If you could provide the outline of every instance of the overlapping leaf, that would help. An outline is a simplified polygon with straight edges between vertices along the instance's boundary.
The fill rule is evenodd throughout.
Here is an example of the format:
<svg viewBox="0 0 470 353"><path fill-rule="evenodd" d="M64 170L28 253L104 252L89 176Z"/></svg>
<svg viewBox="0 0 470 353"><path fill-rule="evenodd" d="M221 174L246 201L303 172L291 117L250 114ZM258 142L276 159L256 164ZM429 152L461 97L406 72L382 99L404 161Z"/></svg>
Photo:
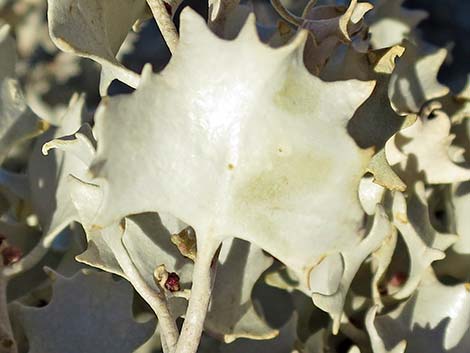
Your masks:
<svg viewBox="0 0 470 353"><path fill-rule="evenodd" d="M470 170L457 165L449 158L449 147L454 137L450 132L451 124L447 115L442 110L436 110L433 112L434 116L431 120L426 116L421 117L412 125L402 130L391 138L387 143L385 149L387 160L403 178L412 181L417 179L420 172L424 172L424 177L427 182L431 184L447 183L470 180Z"/></svg>
<svg viewBox="0 0 470 353"><path fill-rule="evenodd" d="M77 132L83 123L87 121L89 117L84 106L85 102L84 96L75 96L71 101L69 108L62 119L60 127L53 128L47 133L42 135L37 141L29 162L29 168L28 173L31 192L32 205L37 214L45 236L53 236L78 217L70 197L70 192L68 183L69 173L78 176L83 176L86 172L94 152L94 142L89 126ZM43 152L49 154L44 157Z"/></svg>
<svg viewBox="0 0 470 353"><path fill-rule="evenodd" d="M153 274L158 265L164 265L167 271L178 273L183 289L188 289L191 280L192 266L191 262L180 254L175 245L170 242L170 235L179 232L185 225L169 215L141 214L126 219L125 229L117 225L108 227L102 230L87 229L88 243L88 250L76 258L80 261L127 278L132 284L134 279L120 267L119 261L126 252L134 265L148 286L157 291L161 290L156 286ZM254 284L262 272L271 264L272 259L262 254L260 249L240 240L224 242L220 256L218 279L213 290L212 299L205 325L206 329L213 335L230 342L240 337L263 339L271 338L277 335L277 331L268 326L258 314L251 301L251 294ZM175 300L170 303L173 313L177 316L183 315L185 307L181 300Z"/></svg>
<svg viewBox="0 0 470 353"><path fill-rule="evenodd" d="M470 295L467 284L460 284L452 286L443 285L437 280L432 271L428 271L425 278L410 299L388 314L376 317L373 323L380 337L384 342L386 347L392 347L402 340L406 340L407 351L413 352L424 351L435 353L451 352L459 353L468 351L469 338L468 331L470 322L469 317ZM385 352L376 348L373 353L380 353ZM369 329L375 330L370 321ZM373 312L368 319L372 321Z"/></svg>
<svg viewBox="0 0 470 353"><path fill-rule="evenodd" d="M9 33L9 26L5 25L0 28L0 162L3 162L11 148L20 141L33 137L46 130L48 125L37 117L26 104L23 94L16 79L15 71L16 57L16 49L15 44Z"/></svg>
<svg viewBox="0 0 470 353"><path fill-rule="evenodd" d="M326 5L322 6L315 6L315 1L308 5L304 11L302 18L301 28L307 29L311 35L307 41L304 56L306 66L311 73L318 74L335 49L342 43L352 43L352 37L361 31L363 23L363 16L372 9L372 4L365 2L358 3L357 0L352 0L347 8L339 6Z"/></svg>
<svg viewBox="0 0 470 353"><path fill-rule="evenodd" d="M402 193L396 192L394 195L392 205L393 219L393 223L400 232L407 246L410 259L410 267L408 271L406 283L397 292L392 294L393 298L400 299L405 298L413 293L419 282L430 266L433 261L442 260L445 256L444 251L452 245L458 239L456 235L440 233L433 228L430 222L427 202L425 197L424 186L422 183L417 183L414 187L412 192L407 201Z"/></svg>
<svg viewBox="0 0 470 353"><path fill-rule="evenodd" d="M409 37L415 28L421 21L427 17L427 12L420 10L413 10L402 7L404 0L376 0L374 3L374 9L367 21L371 24L370 29L372 46L376 49L388 47L402 43L403 39Z"/></svg>
<svg viewBox="0 0 470 353"><path fill-rule="evenodd" d="M55 279L53 296L51 302L43 308L23 307L20 312L20 320L23 324L29 343L29 353L56 352L68 352L87 353L110 351L131 353L150 336L154 328L154 322L140 323L135 322L132 316L132 288L124 281L115 281L110 274L82 271L70 278L65 278L53 272Z"/></svg>
<svg viewBox="0 0 470 353"><path fill-rule="evenodd" d="M51 37L57 47L66 52L74 53L81 56L90 58L101 64L106 71L106 75L117 77L127 83L133 82L137 76L130 71L121 69L121 65L115 57L119 49L132 26L139 18L143 17L147 6L145 0L114 0L110 1L84 0L48 0L48 11L49 29ZM106 82L110 81L109 77Z"/></svg>
<svg viewBox="0 0 470 353"><path fill-rule="evenodd" d="M399 61L390 79L388 91L389 98L393 108L399 115L406 115L412 113L418 113L426 102L430 100L442 97L449 93L449 88L438 82L437 77L438 72L447 55L447 50L442 48L436 48L428 44L421 43L415 44L407 41L405 48L405 53Z"/></svg>

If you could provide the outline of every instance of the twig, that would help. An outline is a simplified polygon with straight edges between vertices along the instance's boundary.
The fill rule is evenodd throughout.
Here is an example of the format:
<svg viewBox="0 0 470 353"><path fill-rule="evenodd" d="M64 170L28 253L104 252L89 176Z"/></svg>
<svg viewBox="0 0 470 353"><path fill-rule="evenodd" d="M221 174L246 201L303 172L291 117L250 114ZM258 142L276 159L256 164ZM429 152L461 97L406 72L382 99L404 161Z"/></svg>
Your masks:
<svg viewBox="0 0 470 353"><path fill-rule="evenodd" d="M13 334L8 312L6 292L8 279L0 272L0 353L17 353L17 346ZM3 259L0 254L0 269L3 270Z"/></svg>
<svg viewBox="0 0 470 353"><path fill-rule="evenodd" d="M118 242L111 241L107 243L112 249L117 261L122 269L124 273L135 289L146 301L150 306L158 318L162 339L168 348L168 353L174 352L179 335L175 320L173 318L169 310L164 294L156 291L148 285L146 281L142 277L140 273L135 266L121 240Z"/></svg>
<svg viewBox="0 0 470 353"><path fill-rule="evenodd" d="M11 278L34 267L38 263L40 262L47 253L50 247L55 239L61 232L55 232L53 233L45 234L31 251L19 261L6 267L3 267L0 272L7 278Z"/></svg>
<svg viewBox="0 0 470 353"><path fill-rule="evenodd" d="M202 333L205 319L211 295L213 283L215 278L217 260L216 255L219 244L208 241L205 245L200 246L198 242L198 249L197 258L194 266L192 278L193 282L188 307L182 329L180 337L177 344L175 353L196 353Z"/></svg>
<svg viewBox="0 0 470 353"><path fill-rule="evenodd" d="M173 22L170 15L167 11L164 4L163 0L147 0L147 4L148 4L152 12L154 18L171 53L174 54L177 46L178 40L178 35L175 24Z"/></svg>

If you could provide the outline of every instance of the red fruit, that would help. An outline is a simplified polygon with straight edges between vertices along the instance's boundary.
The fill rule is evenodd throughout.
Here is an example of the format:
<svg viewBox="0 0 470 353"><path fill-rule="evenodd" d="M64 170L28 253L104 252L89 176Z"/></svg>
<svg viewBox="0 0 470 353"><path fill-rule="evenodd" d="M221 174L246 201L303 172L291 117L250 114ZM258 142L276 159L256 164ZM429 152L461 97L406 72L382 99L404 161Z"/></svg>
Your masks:
<svg viewBox="0 0 470 353"><path fill-rule="evenodd" d="M172 272L168 274L168 277L164 285L166 289L172 292L179 291L180 289L180 279L178 275L174 272Z"/></svg>
<svg viewBox="0 0 470 353"><path fill-rule="evenodd" d="M7 266L17 262L21 259L22 255L22 251L18 247L12 246L7 246L1 253L1 254L3 258L3 265Z"/></svg>
<svg viewBox="0 0 470 353"><path fill-rule="evenodd" d="M406 273L400 272L398 272L393 274L389 281L389 284L395 287L398 287L405 283L408 277Z"/></svg>

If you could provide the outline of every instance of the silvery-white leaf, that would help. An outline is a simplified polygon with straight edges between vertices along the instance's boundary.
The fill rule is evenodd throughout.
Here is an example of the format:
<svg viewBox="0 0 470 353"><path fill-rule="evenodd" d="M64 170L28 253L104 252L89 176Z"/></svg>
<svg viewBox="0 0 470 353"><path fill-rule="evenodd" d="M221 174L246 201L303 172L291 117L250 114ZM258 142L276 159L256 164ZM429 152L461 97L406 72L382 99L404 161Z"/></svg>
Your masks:
<svg viewBox="0 0 470 353"><path fill-rule="evenodd" d="M313 292L312 298L316 306L329 313L334 320L333 327L333 333L338 333L340 322L346 297L348 293L350 285L360 266L368 256L379 248L384 240L393 233L393 228L385 212L381 206L377 204L377 209L375 213L374 222L368 236L353 248L345 250L340 253L344 262L344 271L338 289L334 294L328 295Z"/></svg>
<svg viewBox="0 0 470 353"><path fill-rule="evenodd" d="M407 351L412 352L426 351L432 353L442 353L446 352L459 353L467 352L470 341L469 329L470 321L470 293L468 289L468 284L461 284L450 286L444 285L438 281L433 272L429 269L413 296L396 309L385 315L376 317L373 323L386 346L392 346L405 338L407 342ZM376 353L381 353L378 349Z"/></svg>
<svg viewBox="0 0 470 353"><path fill-rule="evenodd" d="M48 16L50 36L57 47L66 52L74 53L80 56L91 58L107 68L107 75L114 72L114 77L118 77L125 82L129 82L122 74L121 65L116 58L119 49L132 26L139 18L143 16L147 7L146 0L48 0ZM134 76L132 72L127 70L123 73Z"/></svg>
<svg viewBox="0 0 470 353"><path fill-rule="evenodd" d="M397 241L397 231L394 226L387 238L385 238L379 249L372 253L372 264L373 276L371 285L372 293L373 300L375 305L377 305L380 310L383 306L380 292L379 283L391 263L393 254L395 250Z"/></svg>
<svg viewBox="0 0 470 353"><path fill-rule="evenodd" d="M50 141L52 139L75 133L88 118L84 105L85 101L84 96L76 96L71 99L69 108L62 119L60 127L51 129L48 133L42 135L37 141L29 162L28 171L33 209L37 214L44 233L49 235L56 234L71 222L78 218L75 208L70 199L70 191L68 181L70 173L80 177L85 174L89 166L86 162L93 153L93 142L88 140L92 135L85 136L80 130L75 137ZM44 151L49 153L43 156L43 145L48 142ZM57 148L49 151L53 147Z"/></svg>
<svg viewBox="0 0 470 353"><path fill-rule="evenodd" d="M400 131L396 134L386 143L385 150L387 160L394 169L405 180L410 179L412 182L416 177L416 172L424 172L425 181L431 184L449 183L453 182L470 180L470 170L457 165L449 158L449 147L455 135L450 134L451 123L447 115L442 110L435 110L433 119L429 119L425 117L420 117L410 126Z"/></svg>
<svg viewBox="0 0 470 353"><path fill-rule="evenodd" d="M296 327L297 325L297 315L293 314L289 321L281 328L278 337L267 340L255 341L244 339L239 339L232 343L221 345L218 352L221 353L258 353L262 352L279 353L284 353L293 351L295 341L297 337Z"/></svg>
<svg viewBox="0 0 470 353"><path fill-rule="evenodd" d="M371 343L371 347L374 353L405 353L405 351L407 344L405 340L400 340L393 348L387 349L383 340L381 336L377 331L377 329L374 323L378 307L374 306L369 309L366 316L365 323L370 339Z"/></svg>
<svg viewBox="0 0 470 353"><path fill-rule="evenodd" d="M23 94L15 75L16 52L15 41L9 36L10 29L8 25L3 25L0 29L0 164L5 159L8 153L15 144L29 138L34 137L48 128L48 124L44 121L39 119L26 104Z"/></svg>
<svg viewBox="0 0 470 353"><path fill-rule="evenodd" d="M403 40L409 36L420 22L427 17L427 13L422 10L413 10L402 7L404 0L376 0L374 3L374 8L367 20L370 23L371 43L374 49L378 49L392 46L397 44L401 44Z"/></svg>
<svg viewBox="0 0 470 353"><path fill-rule="evenodd" d="M110 351L118 353L131 353L150 337L154 329L155 322L137 323L132 316L132 288L124 281L115 281L110 274L88 271L81 271L70 278L66 278L57 273L52 274L55 278L51 302L45 307L39 308L22 306L19 315L29 342L29 353L61 353L65 352L74 353L100 353Z"/></svg>
<svg viewBox="0 0 470 353"><path fill-rule="evenodd" d="M405 48L405 52L398 62L394 71L391 76L388 89L388 95L393 108L399 115L406 115L412 113L418 113L425 103L430 100L442 97L449 93L449 88L438 82L437 77L439 70L447 55L447 49L440 49L424 43L416 44L407 41Z"/></svg>
<svg viewBox="0 0 470 353"><path fill-rule="evenodd" d="M373 182L373 177L365 177L361 179L359 187L359 198L361 202L361 205L365 211L369 215L373 215L376 210L376 205L381 202L386 190L385 188Z"/></svg>
<svg viewBox="0 0 470 353"><path fill-rule="evenodd" d="M219 257L219 263L211 300L205 323L205 330L229 343L239 338L262 339L262 340L271 339L277 336L278 331L270 327L257 312L251 300L253 286L260 276L272 263L272 258L264 254L262 250L254 245L238 239L224 241Z"/></svg>
<svg viewBox="0 0 470 353"><path fill-rule="evenodd" d="M150 211L168 212L193 227L197 234L198 250L207 246L213 250L226 237L240 237L262 248L292 268L305 287L311 267L323 256L358 244L363 213L357 195L358 185L372 153L358 148L347 132L346 125L356 108L367 99L373 88L373 82L350 81L326 83L310 75L302 64L302 47L305 37L300 35L288 46L272 49L259 42L251 15L236 41L224 41L211 34L202 19L188 9L182 12L181 36L178 48L165 70L159 75L152 74L148 68L144 71L141 85L133 94L111 98L102 104L97 111L95 132L98 142L98 154L91 169L96 181L104 184L104 198L93 223L103 227L128 215ZM341 96L334 106L330 104L330 99ZM136 172L143 167L146 173ZM199 70L192 69L197 62Z"/></svg>
<svg viewBox="0 0 470 353"><path fill-rule="evenodd" d="M397 292L392 294L395 299L401 299L411 295L418 285L423 275L428 269L433 261L442 260L445 256L444 251L457 241L458 237L453 234L446 234L438 232L432 227L429 217L429 212L423 183L419 182L413 186L413 191L406 200L402 193L395 192L393 199L392 211L393 213L393 224L400 232L407 247L410 259L410 266L406 283Z"/></svg>

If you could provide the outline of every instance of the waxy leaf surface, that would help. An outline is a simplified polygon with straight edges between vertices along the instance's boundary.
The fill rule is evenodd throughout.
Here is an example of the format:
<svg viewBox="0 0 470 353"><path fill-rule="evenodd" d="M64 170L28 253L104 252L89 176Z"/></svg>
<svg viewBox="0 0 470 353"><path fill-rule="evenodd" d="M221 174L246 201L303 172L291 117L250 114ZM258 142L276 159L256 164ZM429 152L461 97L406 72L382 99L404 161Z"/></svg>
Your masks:
<svg viewBox="0 0 470 353"><path fill-rule="evenodd" d="M373 91L374 83L355 80L327 83L309 74L302 63L302 51L306 33L300 34L291 44L275 50L259 42L255 30L254 19L251 15L235 41L224 41L211 34L202 19L188 9L181 14L181 36L177 51L163 73L154 76L148 68L144 70L141 84L133 94L109 99L98 108L95 131L99 143L97 157L91 168L97 183L102 183L104 196L94 221L95 226L105 226L131 214L149 211L168 212L193 227L198 237L198 253L206 247L213 250L225 238L238 237L249 241L264 249L293 269L306 289L309 271L324 256L359 243L363 214L357 195L358 186L372 153L359 148L348 134L346 128L348 120Z"/></svg>

